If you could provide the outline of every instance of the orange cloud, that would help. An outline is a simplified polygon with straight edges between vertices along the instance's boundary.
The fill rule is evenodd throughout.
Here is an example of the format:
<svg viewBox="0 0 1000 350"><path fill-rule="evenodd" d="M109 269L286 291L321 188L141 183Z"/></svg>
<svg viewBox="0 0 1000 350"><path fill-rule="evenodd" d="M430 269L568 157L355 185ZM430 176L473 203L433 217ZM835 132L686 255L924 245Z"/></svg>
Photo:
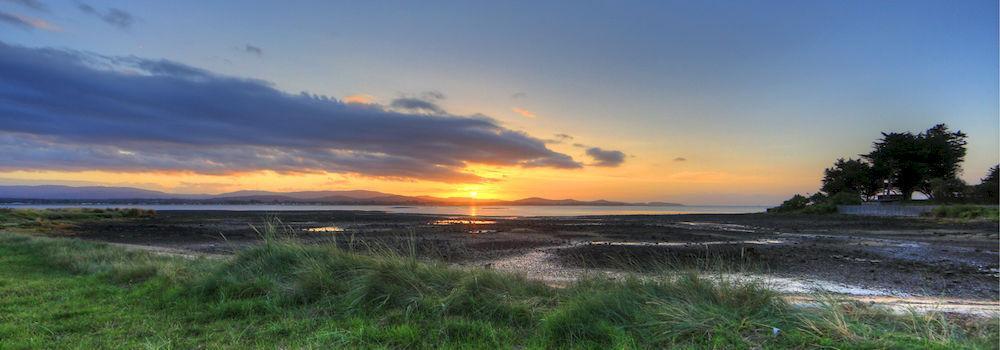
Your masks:
<svg viewBox="0 0 1000 350"><path fill-rule="evenodd" d="M366 94L356 94L347 96L343 97L343 102L350 104L369 104L373 103L375 99L374 96Z"/></svg>
<svg viewBox="0 0 1000 350"><path fill-rule="evenodd" d="M16 14L8 13L0 11L0 21L7 22L16 25L22 26L29 29L37 29L49 31L60 31L61 28L47 21L37 18Z"/></svg>
<svg viewBox="0 0 1000 350"><path fill-rule="evenodd" d="M512 110L515 113L527 118L536 118L537 116L535 113L526 109L518 107L513 107Z"/></svg>

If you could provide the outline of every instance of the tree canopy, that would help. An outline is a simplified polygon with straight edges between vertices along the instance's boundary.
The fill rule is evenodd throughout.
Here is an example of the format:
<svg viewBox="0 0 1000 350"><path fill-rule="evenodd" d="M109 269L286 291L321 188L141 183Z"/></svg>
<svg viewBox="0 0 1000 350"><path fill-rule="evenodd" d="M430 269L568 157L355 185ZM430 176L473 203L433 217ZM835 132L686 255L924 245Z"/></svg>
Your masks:
<svg viewBox="0 0 1000 350"><path fill-rule="evenodd" d="M923 132L915 135L909 132L882 133L883 137L875 142L871 152L862 156L876 169L878 174L885 177L896 190L906 199L910 199L915 190L932 197L934 193L933 184L944 182L953 182L961 171L961 165L966 153L966 135L960 131L950 132L945 124L938 124Z"/></svg>
<svg viewBox="0 0 1000 350"><path fill-rule="evenodd" d="M994 166L989 171L985 177L981 179L981 183L974 188L974 195L978 201L985 203L997 204L1000 196L1000 182L998 182L998 172L1000 172L1000 166Z"/></svg>
<svg viewBox="0 0 1000 350"><path fill-rule="evenodd" d="M824 169L821 191L809 197L797 195L780 206L769 210L776 212L835 212L837 206L873 199L883 192L901 195L904 200L910 200L914 192L919 192L938 202L972 202L998 204L998 178L1000 165L992 167L980 185L970 186L958 177L962 171L962 164L966 155L967 135L960 131L952 131L944 124L938 124L922 132L915 134L911 132L883 132L881 138L873 142L872 151L857 158L840 158L829 168Z"/></svg>
<svg viewBox="0 0 1000 350"><path fill-rule="evenodd" d="M983 180L984 184L971 188L958 177L962 171L961 165L966 155L967 135L960 131L952 131L944 124L938 124L918 134L909 132L883 132L882 137L874 142L872 150L858 159L839 159L829 168L825 170L821 191L828 196L843 192L857 194L868 201L884 191L898 193L905 199L911 199L914 192L920 192L935 200L957 200L965 198L984 200L997 197L995 187L989 187L988 182L996 179L995 170Z"/></svg>
<svg viewBox="0 0 1000 350"><path fill-rule="evenodd" d="M880 179L874 175L874 171L871 165L859 159L844 159L842 158L837 160L834 166L825 170L821 191L829 195L831 195L843 192L859 194L867 200L877 195L881 187Z"/></svg>

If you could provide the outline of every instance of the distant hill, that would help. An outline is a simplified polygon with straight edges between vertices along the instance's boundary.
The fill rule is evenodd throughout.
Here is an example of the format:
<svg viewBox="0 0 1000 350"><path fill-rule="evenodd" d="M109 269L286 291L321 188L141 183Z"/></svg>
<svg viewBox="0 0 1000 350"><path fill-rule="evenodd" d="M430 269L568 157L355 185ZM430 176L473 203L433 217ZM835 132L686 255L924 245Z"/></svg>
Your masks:
<svg viewBox="0 0 1000 350"><path fill-rule="evenodd" d="M313 199L335 197L342 197L359 199L384 197L391 196L396 196L391 194L374 191L358 190L336 191L311 191L289 192L277 192L249 190L243 190L215 195L216 198L239 197L262 196L282 196L300 199Z"/></svg>
<svg viewBox="0 0 1000 350"><path fill-rule="evenodd" d="M35 186L0 186L0 198L15 199L76 200L140 199L165 199L170 198L187 199L210 198L206 195L194 195L172 194L164 192L126 187L114 187L92 186L79 187L56 185L37 185Z"/></svg>
<svg viewBox="0 0 1000 350"><path fill-rule="evenodd" d="M590 201L583 201L572 199L563 199L555 200L536 197L527 198L511 201L511 204L518 205L628 205L628 203L618 202L613 202L604 200Z"/></svg>
<svg viewBox="0 0 1000 350"><path fill-rule="evenodd" d="M501 200L463 198L442 198L430 196L405 196L365 190L281 192L248 190L216 194L177 194L126 187L114 187L92 186L80 187L56 185L40 185L36 186L0 186L0 203L22 202L27 203L68 203L91 202L122 203L220 204L320 204L343 205L504 205L514 206L535 205L543 206L556 205L619 206L627 205L660 206L674 206L682 204L661 202L639 203L616 202L603 200L583 201L572 199L560 199L556 200L534 197L509 201Z"/></svg>

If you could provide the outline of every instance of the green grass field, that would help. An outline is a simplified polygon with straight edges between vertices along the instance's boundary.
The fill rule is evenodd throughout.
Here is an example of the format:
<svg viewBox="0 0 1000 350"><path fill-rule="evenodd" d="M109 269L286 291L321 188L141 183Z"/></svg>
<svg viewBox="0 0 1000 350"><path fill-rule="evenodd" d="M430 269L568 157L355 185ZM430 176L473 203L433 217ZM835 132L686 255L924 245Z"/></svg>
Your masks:
<svg viewBox="0 0 1000 350"><path fill-rule="evenodd" d="M328 246L306 245L274 237L274 226L268 226L266 243L228 258L189 258L166 256L66 238L48 238L16 233L0 233L0 349L73 348L142 348L149 349L244 348L590 348L594 349L687 348L882 348L994 349L999 345L997 320L954 320L938 314L895 315L866 305L833 302L815 309L789 306L779 295L758 285L705 279L689 274L673 279L582 280L566 288L554 288L516 276L483 269L464 269L387 254L359 255Z"/></svg>
<svg viewBox="0 0 1000 350"><path fill-rule="evenodd" d="M965 220L989 220L996 221L1000 220L1000 209L996 206L968 205L943 205L932 210L927 216L938 218Z"/></svg>

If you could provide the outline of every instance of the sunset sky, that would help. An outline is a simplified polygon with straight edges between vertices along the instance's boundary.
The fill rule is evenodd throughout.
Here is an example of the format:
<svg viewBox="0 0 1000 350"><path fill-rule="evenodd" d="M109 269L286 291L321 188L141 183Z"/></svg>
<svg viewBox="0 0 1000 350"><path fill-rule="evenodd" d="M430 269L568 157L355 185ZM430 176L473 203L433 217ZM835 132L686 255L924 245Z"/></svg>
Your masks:
<svg viewBox="0 0 1000 350"><path fill-rule="evenodd" d="M680 202L690 204L775 204L795 193L815 192L825 168L836 159L867 152L881 131L921 131L941 121L970 136L963 178L974 184L1000 159L1000 112L998 108L998 10L996 1L660 1L637 3L625 1L355 1L106 1L0 0L0 184L54 184L130 186L180 193L214 193L244 189L278 190L366 189L408 195L469 196L508 199L531 197Z"/></svg>

